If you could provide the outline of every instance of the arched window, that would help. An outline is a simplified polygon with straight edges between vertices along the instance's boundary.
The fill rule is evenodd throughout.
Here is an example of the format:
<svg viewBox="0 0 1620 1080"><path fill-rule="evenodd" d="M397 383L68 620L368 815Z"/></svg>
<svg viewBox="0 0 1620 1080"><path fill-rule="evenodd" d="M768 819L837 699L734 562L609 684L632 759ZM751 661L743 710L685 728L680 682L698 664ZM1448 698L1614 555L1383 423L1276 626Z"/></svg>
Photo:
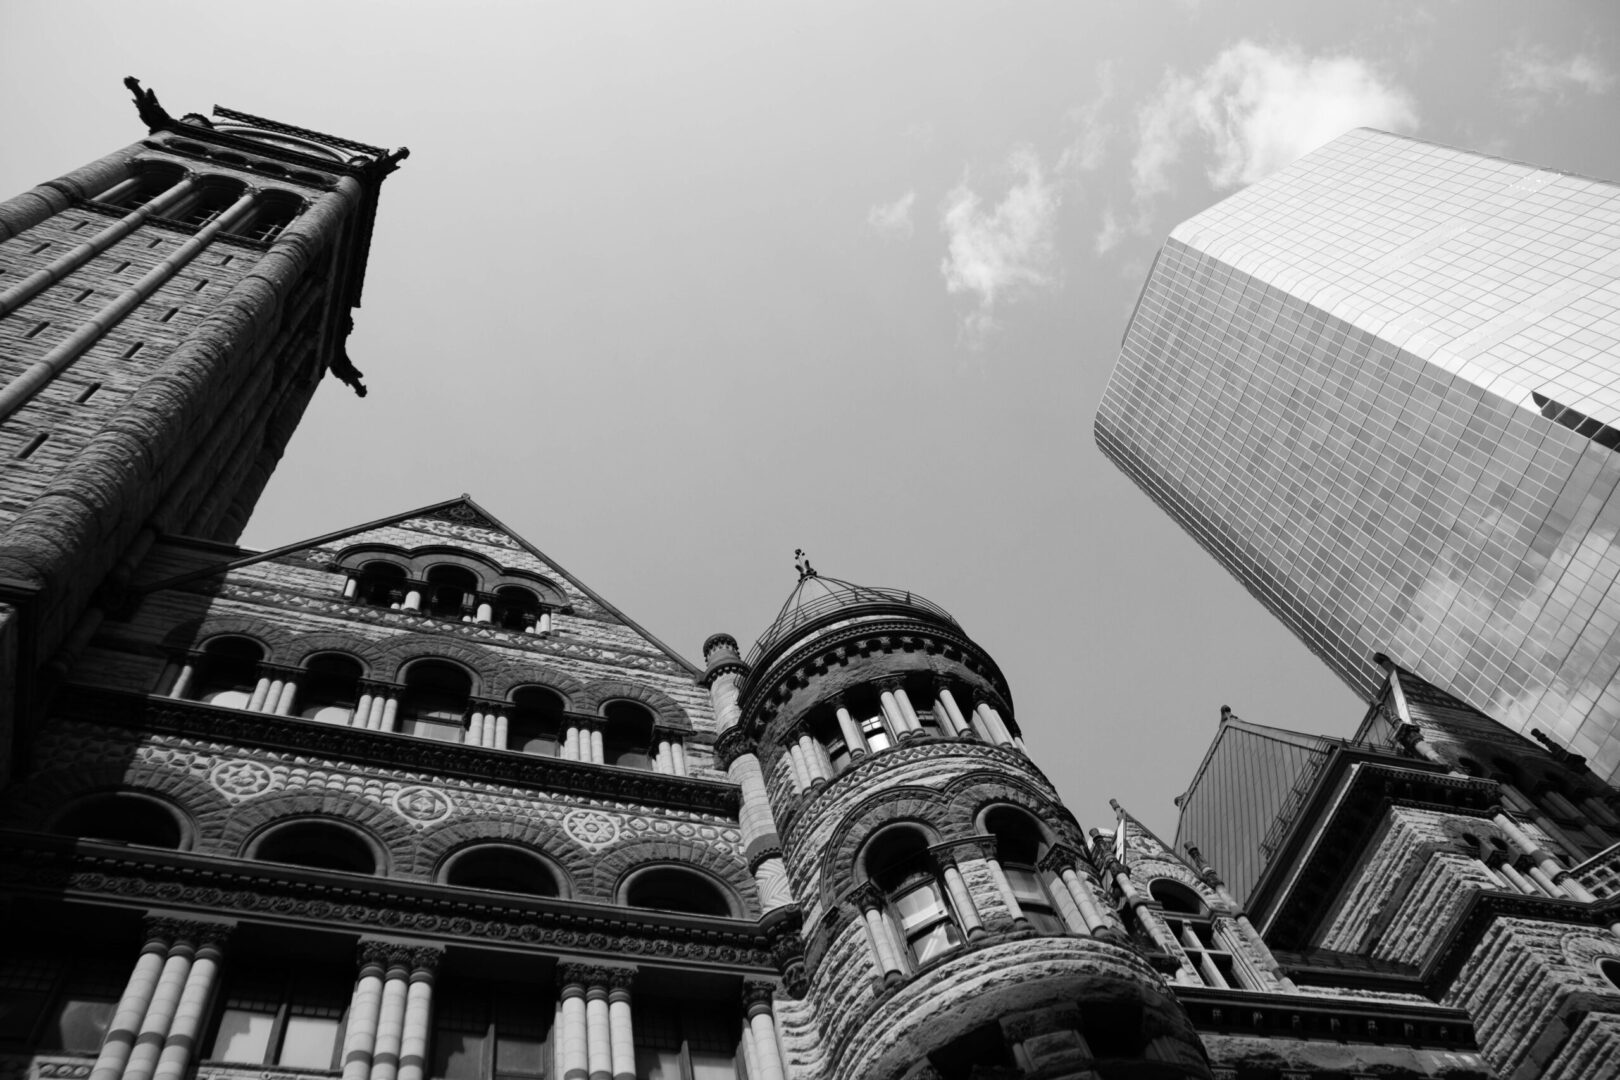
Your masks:
<svg viewBox="0 0 1620 1080"><path fill-rule="evenodd" d="M432 567L427 573L428 591L427 606L429 613L438 617L470 620L476 607L476 595L479 585L477 576L463 567L448 565Z"/></svg>
<svg viewBox="0 0 1620 1080"><path fill-rule="evenodd" d="M513 706L509 726L507 749L544 756L557 756L561 737L565 706L562 698L551 690L538 687L526 687L512 694Z"/></svg>
<svg viewBox="0 0 1620 1080"><path fill-rule="evenodd" d="M354 658L339 654L323 654L307 660L300 682L301 716L306 719L343 725L351 721L359 695L359 684L363 671L362 665Z"/></svg>
<svg viewBox="0 0 1620 1080"><path fill-rule="evenodd" d="M651 749L654 722L652 714L643 707L632 702L611 702L603 708L603 713L607 720L603 746L605 763L621 767L647 770L651 769Z"/></svg>
<svg viewBox="0 0 1620 1080"><path fill-rule="evenodd" d="M377 869L376 855L369 844L356 833L342 826L323 821L302 821L282 826L269 833L257 846L254 855L257 860L360 874L375 874Z"/></svg>
<svg viewBox="0 0 1620 1080"><path fill-rule="evenodd" d="M656 909L704 916L729 917L733 914L731 905L720 889L704 875L679 867L667 866L648 869L634 875L625 887L624 902L629 907Z"/></svg>
<svg viewBox="0 0 1620 1080"><path fill-rule="evenodd" d="M137 163L137 172L134 177L116 184L95 197L95 201L109 207L126 210L132 210L144 205L163 192L168 190L184 178L184 168L171 162L142 161Z"/></svg>
<svg viewBox="0 0 1620 1080"><path fill-rule="evenodd" d="M259 201L252 216L238 231L247 238L267 242L274 240L302 210L304 205L302 200L288 192L272 191L265 194Z"/></svg>
<svg viewBox="0 0 1620 1080"><path fill-rule="evenodd" d="M1026 811L1015 807L1001 806L990 809L983 817L983 828L997 840L997 856L1013 894L1026 919L1035 929L1048 934L1066 933L1069 929L1058 913L1039 868L1040 859L1048 845L1041 827Z"/></svg>
<svg viewBox="0 0 1620 1080"><path fill-rule="evenodd" d="M927 838L915 828L895 826L879 832L868 845L862 863L866 876L884 894L889 912L917 964L926 963L962 941L960 930L946 899L946 891L928 848Z"/></svg>
<svg viewBox="0 0 1620 1080"><path fill-rule="evenodd" d="M495 595L495 621L504 629L522 631L534 628L540 616L542 605L537 595L526 587L508 585L497 589Z"/></svg>
<svg viewBox="0 0 1620 1080"><path fill-rule="evenodd" d="M195 193L184 199L168 216L179 223L199 228L205 226L230 207L246 193L246 186L239 181L221 176L208 176L200 179Z"/></svg>
<svg viewBox="0 0 1620 1080"><path fill-rule="evenodd" d="M370 606L386 608L399 606L405 598L406 570L397 564L383 561L372 561L362 566L355 596L360 603Z"/></svg>
<svg viewBox="0 0 1620 1080"><path fill-rule="evenodd" d="M1620 989L1620 959L1605 959L1600 961L1599 966L1600 974L1613 986Z"/></svg>
<svg viewBox="0 0 1620 1080"><path fill-rule="evenodd" d="M405 688L401 712L403 720L401 729L404 733L440 741L461 742L472 686L471 677L465 670L450 662L438 660L421 660L410 665L405 676Z"/></svg>
<svg viewBox="0 0 1620 1080"><path fill-rule="evenodd" d="M265 658L265 650L258 643L244 637L221 637L206 643L193 685L191 699L222 707L246 708L259 679L259 666Z"/></svg>
<svg viewBox="0 0 1620 1080"><path fill-rule="evenodd" d="M501 845L488 845L472 848L454 856L447 866L444 879L448 885L549 897L559 896L558 881L541 858L519 848Z"/></svg>
<svg viewBox="0 0 1620 1080"><path fill-rule="evenodd" d="M1161 878L1149 883L1149 895L1163 907L1165 923L1207 985L1224 988L1240 986L1232 955L1217 935L1208 906L1196 891L1179 882Z"/></svg>
<svg viewBox="0 0 1620 1080"><path fill-rule="evenodd" d="M78 802L56 821L53 831L59 834L87 839L178 849L182 842L182 829L174 814L155 800L125 793L107 793Z"/></svg>

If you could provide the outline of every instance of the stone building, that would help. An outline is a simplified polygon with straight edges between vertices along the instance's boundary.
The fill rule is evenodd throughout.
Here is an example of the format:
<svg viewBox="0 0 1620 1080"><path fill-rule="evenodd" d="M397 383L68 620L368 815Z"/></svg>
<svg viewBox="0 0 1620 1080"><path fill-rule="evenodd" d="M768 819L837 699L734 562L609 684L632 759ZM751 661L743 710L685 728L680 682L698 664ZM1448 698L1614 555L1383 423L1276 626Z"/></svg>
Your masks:
<svg viewBox="0 0 1620 1080"><path fill-rule="evenodd" d="M801 559L798 583L749 651L716 633L693 665L465 496L260 553L231 543L323 373L358 381L343 352L381 179L403 155L225 110L176 120L139 92L147 139L0 206L0 447L10 458L0 489L10 767L0 794L0 871L13 939L0 962L0 1073L30 1080L542 1080L989 1080L993 1078L1492 1077L1519 1069L1490 1012L1495 983L1461 994L1409 973L1429 900L1412 899L1408 951L1369 959L1347 922L1326 945L1312 936L1325 882L1375 917L1405 839L1369 871L1334 887L1332 848L1300 841L1286 858L1309 873L1255 919L1207 865L1162 843L1121 809L1113 834L1082 829L1025 749L1011 690L992 656L942 608L909 592L824 578ZM1446 793L1448 813L1468 817L1500 787L1427 761L1432 743L1409 738L1399 768ZM1601 945L1610 901L1518 895L1535 926L1576 920ZM1526 881L1569 884L1535 849L1540 826L1504 812L1484 819L1534 860ZM1604 1000L1595 985L1573 983L1553 1011L1566 1020ZM1494 938L1465 936L1464 973L1495 963ZM1339 838L1339 801L1296 819ZM1583 1058L1555 1075L1598 1078L1604 1059ZM1345 819L1389 846L1363 811Z"/></svg>

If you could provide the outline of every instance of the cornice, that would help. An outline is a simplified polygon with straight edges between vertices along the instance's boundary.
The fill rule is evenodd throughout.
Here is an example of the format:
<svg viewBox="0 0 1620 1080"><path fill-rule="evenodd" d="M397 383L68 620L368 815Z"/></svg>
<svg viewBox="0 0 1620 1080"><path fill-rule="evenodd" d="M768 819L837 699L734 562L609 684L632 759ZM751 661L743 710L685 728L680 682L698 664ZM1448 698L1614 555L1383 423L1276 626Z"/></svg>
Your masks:
<svg viewBox="0 0 1620 1080"><path fill-rule="evenodd" d="M1589 903L1574 900L1481 890L1470 895L1439 938L1440 943L1422 968L1421 977L1428 993L1433 997L1445 993L1465 962L1473 953L1491 924L1500 918L1520 918L1555 924L1608 928L1620 920L1620 896Z"/></svg>
<svg viewBox="0 0 1620 1080"><path fill-rule="evenodd" d="M55 713L68 719L219 742L328 757L346 762L508 784L545 792L736 817L740 808L740 788L730 783L600 765L425 739L362 728L344 727L296 718L215 707L201 703L97 689L77 688L57 701Z"/></svg>
<svg viewBox="0 0 1620 1080"><path fill-rule="evenodd" d="M1280 1035L1299 1040L1381 1042L1469 1051L1477 1049L1473 1022L1465 1011L1438 1005L1344 997L1316 997L1305 994L1272 994L1197 986L1176 985L1170 988L1199 1032L1255 1036Z"/></svg>
<svg viewBox="0 0 1620 1080"><path fill-rule="evenodd" d="M0 832L0 879L8 893L28 893L184 913L228 912L236 919L346 927L357 932L403 933L446 943L486 942L549 951L705 964L753 972L776 973L774 930L764 923L750 924L524 897L482 897L475 903L448 887L341 876L303 870L234 863L176 852L152 851L32 834ZM424 964L428 958L413 956L413 963Z"/></svg>
<svg viewBox="0 0 1620 1080"><path fill-rule="evenodd" d="M808 684L811 677L847 662L852 654L861 656L898 651L918 651L941 654L959 660L993 685L1000 698L999 705L1011 715L1011 693L1004 676L992 658L965 634L938 624L906 620L884 620L859 623L827 631L756 672L744 689L740 703L740 726L757 735L771 720L793 691Z"/></svg>

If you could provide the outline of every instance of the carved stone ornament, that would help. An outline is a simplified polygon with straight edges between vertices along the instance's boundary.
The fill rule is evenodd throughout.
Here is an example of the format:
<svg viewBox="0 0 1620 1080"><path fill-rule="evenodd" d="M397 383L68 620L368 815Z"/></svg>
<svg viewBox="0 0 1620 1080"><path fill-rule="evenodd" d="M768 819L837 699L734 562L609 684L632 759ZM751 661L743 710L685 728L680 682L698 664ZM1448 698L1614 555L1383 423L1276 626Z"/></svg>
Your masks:
<svg viewBox="0 0 1620 1080"><path fill-rule="evenodd" d="M210 784L232 801L246 799L267 793L274 784L274 776L269 768L257 762L241 759L219 763L209 773Z"/></svg>
<svg viewBox="0 0 1620 1080"><path fill-rule="evenodd" d="M436 790L421 786L403 787L393 798L394 809L403 817L419 826L426 826L445 820L454 812L454 806L446 795Z"/></svg>
<svg viewBox="0 0 1620 1080"><path fill-rule="evenodd" d="M567 814L562 821L566 833L582 846L593 852L597 852L613 844L620 836L619 821L611 815L596 810L578 809Z"/></svg>

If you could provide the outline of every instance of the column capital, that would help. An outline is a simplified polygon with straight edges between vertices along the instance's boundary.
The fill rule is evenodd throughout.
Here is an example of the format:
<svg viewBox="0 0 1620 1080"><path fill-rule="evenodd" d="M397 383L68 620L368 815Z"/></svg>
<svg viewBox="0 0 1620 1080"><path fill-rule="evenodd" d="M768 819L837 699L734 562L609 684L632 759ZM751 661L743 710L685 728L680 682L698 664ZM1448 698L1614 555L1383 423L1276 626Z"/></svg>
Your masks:
<svg viewBox="0 0 1620 1080"><path fill-rule="evenodd" d="M619 968L579 963L566 963L558 965L558 983L564 988L565 996L568 988L577 987L588 993L600 991L602 995L606 994L608 986L613 983L619 972L627 972L633 979L635 968Z"/></svg>
<svg viewBox="0 0 1620 1080"><path fill-rule="evenodd" d="M741 995L745 1012L750 1019L757 1015L771 1012L776 987L772 983L760 980L747 980L743 982Z"/></svg>
<svg viewBox="0 0 1620 1080"><path fill-rule="evenodd" d="M891 693L903 689L905 680L903 676L893 675L886 675L872 681L880 691Z"/></svg>
<svg viewBox="0 0 1620 1080"><path fill-rule="evenodd" d="M609 988L616 993L621 992L628 996L638 972L636 967L614 967L603 969L606 973L606 982Z"/></svg>
<svg viewBox="0 0 1620 1080"><path fill-rule="evenodd" d="M417 946L409 949L409 958L413 981L431 980L435 975L438 967L444 956L445 949L434 946Z"/></svg>
<svg viewBox="0 0 1620 1080"><path fill-rule="evenodd" d="M233 920L186 919L162 915L150 914L145 917L145 929L149 941L164 941L170 946L184 946L194 949L211 948L217 950L224 946L238 924Z"/></svg>
<svg viewBox="0 0 1620 1080"><path fill-rule="evenodd" d="M1047 852L1042 856L1037 865L1040 870L1061 874L1065 870L1074 870L1085 861L1083 856L1073 848L1065 844L1060 843L1051 845ZM1084 867L1089 874L1090 868L1087 863Z"/></svg>
<svg viewBox="0 0 1620 1080"><path fill-rule="evenodd" d="M869 881L862 883L847 894L849 900L862 912L877 910L881 910L885 903L886 899L882 891L873 883Z"/></svg>
<svg viewBox="0 0 1620 1080"><path fill-rule="evenodd" d="M929 853L940 866L957 865L961 859L979 857L994 858L996 853L996 841L994 835L984 834L950 840L928 847Z"/></svg>
<svg viewBox="0 0 1620 1080"><path fill-rule="evenodd" d="M823 699L823 703L829 708L835 710L842 708L848 708L845 692L840 690L831 694Z"/></svg>
<svg viewBox="0 0 1620 1080"><path fill-rule="evenodd" d="M419 951L406 943L377 939L362 939L357 948L358 961L362 970L369 967L375 967L381 972L398 970L409 973L414 964L413 952Z"/></svg>
<svg viewBox="0 0 1620 1080"><path fill-rule="evenodd" d="M367 679L358 680L357 686L360 694L392 694L397 688L395 684L383 680Z"/></svg>
<svg viewBox="0 0 1620 1080"><path fill-rule="evenodd" d="M728 770L741 757L757 754L756 748L751 738L744 733L737 724L728 728L719 735L713 745L716 758L721 767Z"/></svg>

